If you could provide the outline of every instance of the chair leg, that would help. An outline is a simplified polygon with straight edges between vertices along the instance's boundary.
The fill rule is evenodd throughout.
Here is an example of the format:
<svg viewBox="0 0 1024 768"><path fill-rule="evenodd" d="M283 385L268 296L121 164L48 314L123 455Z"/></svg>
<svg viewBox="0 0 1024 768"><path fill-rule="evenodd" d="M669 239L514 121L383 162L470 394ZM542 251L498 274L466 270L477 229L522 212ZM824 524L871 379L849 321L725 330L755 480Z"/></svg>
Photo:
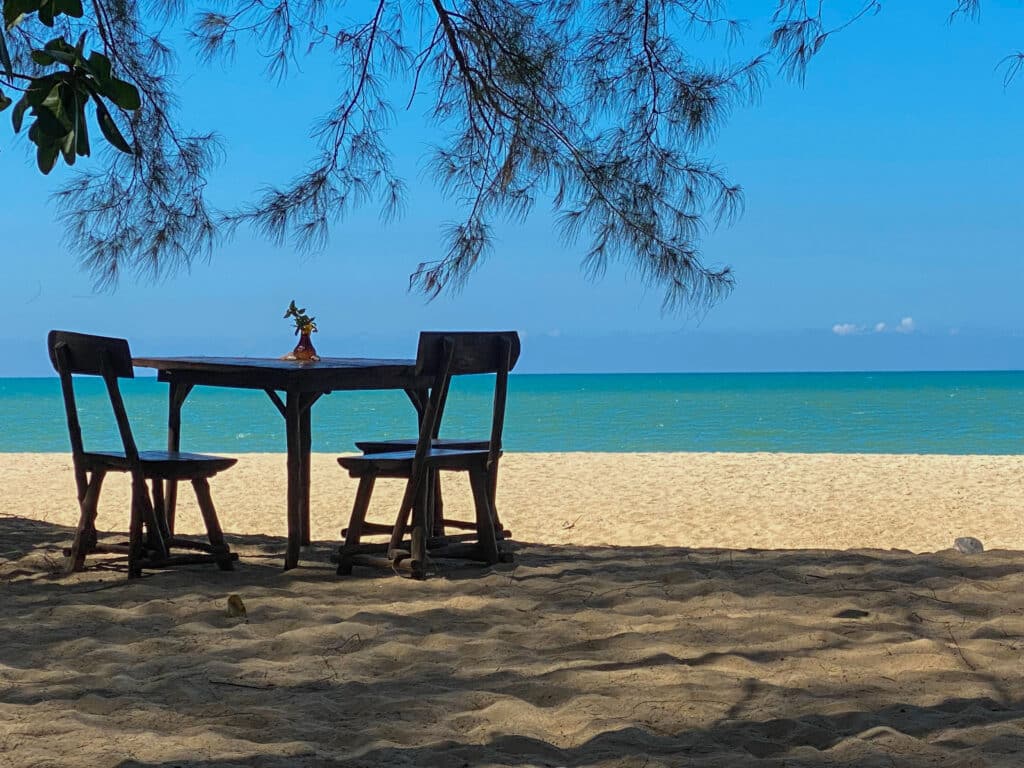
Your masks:
<svg viewBox="0 0 1024 768"><path fill-rule="evenodd" d="M392 531L392 536L389 544L388 553L389 559L393 559L392 552L399 550L406 532L409 528L410 518L418 502L421 484L425 482L425 471L421 470L419 476L408 480L396 521Z"/></svg>
<svg viewBox="0 0 1024 768"><path fill-rule="evenodd" d="M498 474L496 463L488 472L488 492L491 509L493 514L495 531L498 539L504 539L504 526L502 525L496 504L496 497Z"/></svg>
<svg viewBox="0 0 1024 768"><path fill-rule="evenodd" d="M488 480L488 472L482 468L470 469L469 476L475 504L478 540L482 558L489 564L498 563L500 559L495 530L495 517L491 507Z"/></svg>
<svg viewBox="0 0 1024 768"><path fill-rule="evenodd" d="M80 519L67 562L66 569L68 573L84 570L85 556L94 549L97 543L97 535L95 527L95 520L97 515L98 501L102 485L106 473L102 471L93 471L84 496L80 502Z"/></svg>
<svg viewBox="0 0 1024 768"><path fill-rule="evenodd" d="M233 570L233 561L217 516L210 491L208 480L204 478L194 478L192 483L200 510L206 527L209 540L220 569L226 571Z"/></svg>
<svg viewBox="0 0 1024 768"><path fill-rule="evenodd" d="M431 487L432 495L428 503L428 509L433 509L433 524L431 534L433 536L445 536L445 526L443 514L443 502L441 484L441 472L435 469L432 473L432 480Z"/></svg>
<svg viewBox="0 0 1024 768"><path fill-rule="evenodd" d="M142 521L145 527L146 534L145 539L145 548L156 553L156 560L163 560L169 557L169 541L164 537L163 527L159 522L149 490L144 480L141 480L137 488L133 482L132 496L138 503Z"/></svg>
<svg viewBox="0 0 1024 768"><path fill-rule="evenodd" d="M142 573L141 564L144 555L142 502L137 487L133 484L130 507L129 542L128 567L128 579L141 577Z"/></svg>
<svg viewBox="0 0 1024 768"><path fill-rule="evenodd" d="M177 491L178 480L168 480L166 487L166 493L161 497L165 498L164 507L164 517L170 537L174 537L175 526Z"/></svg>
<svg viewBox="0 0 1024 768"><path fill-rule="evenodd" d="M362 531L376 479L375 474L369 473L361 476L352 513L348 527L344 544L339 548L339 564L337 570L337 575L350 575L352 571L352 551L360 542Z"/></svg>
<svg viewBox="0 0 1024 768"><path fill-rule="evenodd" d="M154 514L157 526L169 549L172 536L166 517L166 505L164 495L163 480L154 477L151 482Z"/></svg>

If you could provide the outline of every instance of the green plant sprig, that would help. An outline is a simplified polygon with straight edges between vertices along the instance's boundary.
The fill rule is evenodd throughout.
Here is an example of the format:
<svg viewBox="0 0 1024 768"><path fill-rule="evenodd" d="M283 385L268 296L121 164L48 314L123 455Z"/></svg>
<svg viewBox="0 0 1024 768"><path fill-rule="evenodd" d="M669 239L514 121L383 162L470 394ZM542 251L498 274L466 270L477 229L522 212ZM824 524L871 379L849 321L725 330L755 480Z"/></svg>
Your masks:
<svg viewBox="0 0 1024 768"><path fill-rule="evenodd" d="M302 332L317 332L318 329L315 323L315 318L307 316L305 308L298 308L294 300L292 300L283 317L286 318L293 317L295 324L295 336Z"/></svg>

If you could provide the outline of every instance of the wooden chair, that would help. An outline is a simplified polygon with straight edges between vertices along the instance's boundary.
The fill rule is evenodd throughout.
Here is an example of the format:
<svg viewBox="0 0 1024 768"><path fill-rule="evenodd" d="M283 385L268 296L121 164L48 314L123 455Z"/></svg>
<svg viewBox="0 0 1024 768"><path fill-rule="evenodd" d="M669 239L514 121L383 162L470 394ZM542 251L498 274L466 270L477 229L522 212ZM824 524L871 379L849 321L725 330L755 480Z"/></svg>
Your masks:
<svg viewBox="0 0 1024 768"><path fill-rule="evenodd" d="M492 504L494 484L502 451L501 444L509 372L515 365L521 348L516 332L421 333L417 358L417 373L433 380L414 449L366 453L360 456L338 458L339 464L360 481L349 525L344 532L345 542L339 551L338 574L351 574L353 564L386 565L408 569L415 578L424 578L427 550L444 548L449 555L463 555L495 564L502 556L498 543L503 536ZM489 441L466 441L470 447L440 446L436 441L452 375L495 373L495 388ZM468 472L476 514L473 523L444 520L446 524L472 529L475 533L450 536L435 535L431 498L432 479L440 471ZM366 516L377 477L406 478L405 492L394 526L383 526L366 523ZM389 544L361 544L363 534L390 534ZM406 532L411 533L408 545L404 542Z"/></svg>
<svg viewBox="0 0 1024 768"><path fill-rule="evenodd" d="M444 518L440 477L437 472L428 472L428 506L433 509L434 516L433 527L436 534L444 535L446 527L465 528L466 524L461 521ZM405 451L414 451L418 442L418 437L413 438L397 438L386 440L357 441L354 446L365 455ZM489 450L490 441L452 438L440 438L435 435L430 445L434 448L464 450ZM502 527L496 504L497 474L496 468L489 476L489 495L494 515L496 527L503 532L506 539L512 533ZM391 527L372 523L364 523L364 534L374 532L378 533L390 532ZM443 397L439 405L439 424L442 419L447 397ZM346 537L347 528L341 534Z"/></svg>
<svg viewBox="0 0 1024 768"><path fill-rule="evenodd" d="M208 479L235 464L237 459L189 453L161 451L138 452L118 384L118 378L134 378L131 354L126 340L53 330L47 338L50 358L60 378L69 430L81 516L74 540L68 554L68 571L84 570L86 554L103 551L128 551L128 578L140 576L144 567L162 567L201 562L216 562L222 570L231 570L238 556L230 552L219 523L210 493ZM85 451L72 381L75 374L101 376L105 382L123 447L122 451ZM98 545L95 523L100 492L105 476L111 472L128 472L131 476L129 544L101 549ZM191 480L208 533L209 544L174 537L169 530L165 516L163 486L165 480ZM190 554L171 555L171 547L190 550ZM152 499L146 485L147 479L152 483Z"/></svg>

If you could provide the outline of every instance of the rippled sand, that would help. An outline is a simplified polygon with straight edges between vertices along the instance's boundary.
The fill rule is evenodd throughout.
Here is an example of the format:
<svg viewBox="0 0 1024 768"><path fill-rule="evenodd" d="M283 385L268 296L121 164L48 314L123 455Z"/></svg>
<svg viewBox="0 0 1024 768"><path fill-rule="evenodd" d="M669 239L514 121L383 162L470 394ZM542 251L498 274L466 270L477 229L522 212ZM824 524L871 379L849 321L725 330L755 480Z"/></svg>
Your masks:
<svg viewBox="0 0 1024 768"><path fill-rule="evenodd" d="M339 580L328 560L352 500L354 485L328 455L314 457L313 546L298 570L282 574L284 457L243 455L237 467L212 481L224 526L243 559L232 574L201 565L127 582L117 562L69 578L54 574L77 517L69 456L4 454L0 465L0 765L25 766L645 766L1020 766L1024 760L1024 458L751 454L600 454L510 455L503 464L498 505L518 544L516 563L490 568L444 566L423 584L369 571ZM101 504L100 528L124 529L128 485L114 477ZM402 484L381 481L376 519L391 518ZM973 556L944 550L960 535L977 536L988 550ZM448 510L468 509L468 493L457 482L446 487ZM190 499L180 509L181 528L197 528L198 516ZM230 593L244 599L246 617L228 617L225 608Z"/></svg>

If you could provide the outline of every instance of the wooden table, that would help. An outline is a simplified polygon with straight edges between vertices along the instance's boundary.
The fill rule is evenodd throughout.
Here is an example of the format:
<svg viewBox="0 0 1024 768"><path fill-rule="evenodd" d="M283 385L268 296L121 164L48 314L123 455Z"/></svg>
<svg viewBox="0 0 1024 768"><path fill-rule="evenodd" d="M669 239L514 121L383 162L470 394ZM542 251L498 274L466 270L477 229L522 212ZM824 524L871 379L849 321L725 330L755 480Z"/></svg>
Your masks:
<svg viewBox="0 0 1024 768"><path fill-rule="evenodd" d="M287 440L287 505L288 541L284 566L286 570L297 566L301 546L310 544L309 506L311 435L311 408L320 397L333 391L397 389L404 390L421 417L427 400L428 378L416 376L415 360L344 358L324 358L313 363L264 358L174 357L162 358L135 357L133 366L158 369L157 380L169 383L168 450L180 450L181 408L195 385L264 390L285 420ZM169 525L173 525L176 499L176 484L170 481L164 492ZM283 401L279 392L286 394Z"/></svg>

